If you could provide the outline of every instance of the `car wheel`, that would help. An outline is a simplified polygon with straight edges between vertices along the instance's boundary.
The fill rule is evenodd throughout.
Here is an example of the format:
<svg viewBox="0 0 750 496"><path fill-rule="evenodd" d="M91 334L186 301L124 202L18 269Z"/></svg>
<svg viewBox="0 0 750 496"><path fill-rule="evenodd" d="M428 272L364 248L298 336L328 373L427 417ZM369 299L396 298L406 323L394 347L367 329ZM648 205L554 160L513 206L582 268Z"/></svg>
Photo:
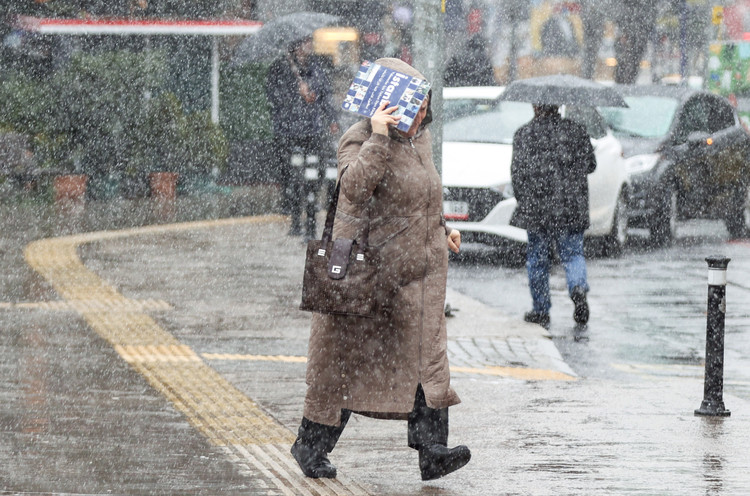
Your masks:
<svg viewBox="0 0 750 496"><path fill-rule="evenodd" d="M728 215L725 221L727 229L732 238L742 238L750 235L750 188L744 187L735 198L732 205L728 210Z"/></svg>
<svg viewBox="0 0 750 496"><path fill-rule="evenodd" d="M627 202L625 193L621 193L618 197L615 207L613 218L612 227L610 233L603 238L603 256L618 256L621 252L627 240L627 230L629 221L627 211Z"/></svg>
<svg viewBox="0 0 750 496"><path fill-rule="evenodd" d="M652 243L657 246L667 246L671 244L676 236L677 212L677 190L670 188L666 197L655 213L650 226L650 239Z"/></svg>

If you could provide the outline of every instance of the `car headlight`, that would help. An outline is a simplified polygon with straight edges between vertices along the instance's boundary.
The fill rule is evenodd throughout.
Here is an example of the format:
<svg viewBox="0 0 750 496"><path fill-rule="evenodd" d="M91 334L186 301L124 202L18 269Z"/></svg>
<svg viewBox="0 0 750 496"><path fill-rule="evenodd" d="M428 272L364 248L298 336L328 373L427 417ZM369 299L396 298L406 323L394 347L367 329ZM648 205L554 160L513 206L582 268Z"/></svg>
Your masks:
<svg viewBox="0 0 750 496"><path fill-rule="evenodd" d="M625 165L626 171L629 177L632 176L645 173L653 169L661 157L661 154L643 154L641 155L636 155L625 159Z"/></svg>
<svg viewBox="0 0 750 496"><path fill-rule="evenodd" d="M512 188L512 183L508 182L509 183L502 183L498 185L492 186L489 189L498 193L502 196L504 200L514 197L513 186Z"/></svg>

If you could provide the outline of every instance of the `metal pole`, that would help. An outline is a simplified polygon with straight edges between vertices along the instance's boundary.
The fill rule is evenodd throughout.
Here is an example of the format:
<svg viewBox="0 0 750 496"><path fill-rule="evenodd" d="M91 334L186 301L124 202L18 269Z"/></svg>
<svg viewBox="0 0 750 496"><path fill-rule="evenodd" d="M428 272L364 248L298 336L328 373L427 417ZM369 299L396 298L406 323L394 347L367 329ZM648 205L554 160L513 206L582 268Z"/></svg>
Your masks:
<svg viewBox="0 0 750 496"><path fill-rule="evenodd" d="M445 59L444 5L440 2L436 2L432 0L415 0L414 5L413 38L413 66L424 74L431 83L432 96L430 104L433 118L430 128L433 139L433 161L439 173L442 169L442 127L443 123L442 110L443 71Z"/></svg>
<svg viewBox="0 0 750 496"><path fill-rule="evenodd" d="M708 265L708 305L704 389L704 398L699 409L695 410L695 415L704 416L730 416L730 411L726 410L723 400L724 337L726 304L726 271L730 259L723 256L711 256L706 258Z"/></svg>
<svg viewBox="0 0 750 496"><path fill-rule="evenodd" d="M220 64L218 42L218 36L212 36L211 65L211 119L214 124L218 124L219 120L220 99L219 92Z"/></svg>
<svg viewBox="0 0 750 496"><path fill-rule="evenodd" d="M514 9L510 22L510 51L507 81L509 83L513 81L517 78L518 67L517 55L518 57L518 47L516 37L517 39L518 16Z"/></svg>
<svg viewBox="0 0 750 496"><path fill-rule="evenodd" d="M680 6L680 72L681 80L684 82L687 76L687 19L688 11L687 0L682 0Z"/></svg>

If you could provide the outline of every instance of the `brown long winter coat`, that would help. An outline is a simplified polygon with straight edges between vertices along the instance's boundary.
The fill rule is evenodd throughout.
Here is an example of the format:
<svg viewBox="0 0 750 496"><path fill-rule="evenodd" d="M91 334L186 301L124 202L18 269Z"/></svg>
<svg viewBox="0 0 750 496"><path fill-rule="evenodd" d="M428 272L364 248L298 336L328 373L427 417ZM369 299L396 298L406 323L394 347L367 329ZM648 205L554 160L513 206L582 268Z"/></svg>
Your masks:
<svg viewBox="0 0 750 496"><path fill-rule="evenodd" d="M369 120L363 120L349 128L339 142L338 161L341 191L334 227L334 238L355 238L360 237L368 215L370 219L369 245L379 247L382 263L378 275L391 285L383 296L384 302L374 319L313 314L308 354L307 377L308 388L304 408L305 417L321 424L338 425L342 409L388 418L405 418L412 409L418 384L422 384L428 407L444 408L461 402L450 385L444 306L448 259L447 234L442 215L442 192L441 179L432 161L431 136L425 127L409 141L392 132L390 137L372 133ZM378 63L411 75L423 76L399 59L379 59Z"/></svg>

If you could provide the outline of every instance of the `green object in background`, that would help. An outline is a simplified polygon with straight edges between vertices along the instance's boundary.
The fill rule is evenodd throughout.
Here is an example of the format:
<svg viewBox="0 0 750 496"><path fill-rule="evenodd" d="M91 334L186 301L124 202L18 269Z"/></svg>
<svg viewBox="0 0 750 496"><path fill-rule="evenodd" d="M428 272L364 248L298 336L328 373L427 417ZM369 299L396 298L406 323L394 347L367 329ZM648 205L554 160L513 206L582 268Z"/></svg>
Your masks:
<svg viewBox="0 0 750 496"><path fill-rule="evenodd" d="M94 175L89 178L88 188L88 195L93 199L106 201L114 199L120 195L121 180L116 174L109 174L107 175Z"/></svg>
<svg viewBox="0 0 750 496"><path fill-rule="evenodd" d="M723 96L730 96L750 95L750 42L737 42L720 45L717 53L713 50L709 57L706 85L708 90Z"/></svg>
<svg viewBox="0 0 750 496"><path fill-rule="evenodd" d="M220 124L230 142L241 141L263 141L272 139L269 106L266 95L266 80L268 65L252 63L234 66L222 70Z"/></svg>
<svg viewBox="0 0 750 496"><path fill-rule="evenodd" d="M709 56L706 84L707 90L730 99L731 103L736 107L739 118L750 128L750 42L736 42L719 45L720 48L713 47Z"/></svg>
<svg viewBox="0 0 750 496"><path fill-rule="evenodd" d="M89 174L90 197L104 200L123 195L137 196L147 190L145 177L151 171L175 171L186 177L216 177L225 168L229 149L227 141L221 128L212 122L209 110L189 111L176 95L166 90L166 53L154 50L139 53L120 50L93 54L75 53L63 68L48 79L40 81L18 74L0 81L0 129L25 134L33 147L34 161L41 168L58 172ZM207 186L199 185L198 189L206 191Z"/></svg>

